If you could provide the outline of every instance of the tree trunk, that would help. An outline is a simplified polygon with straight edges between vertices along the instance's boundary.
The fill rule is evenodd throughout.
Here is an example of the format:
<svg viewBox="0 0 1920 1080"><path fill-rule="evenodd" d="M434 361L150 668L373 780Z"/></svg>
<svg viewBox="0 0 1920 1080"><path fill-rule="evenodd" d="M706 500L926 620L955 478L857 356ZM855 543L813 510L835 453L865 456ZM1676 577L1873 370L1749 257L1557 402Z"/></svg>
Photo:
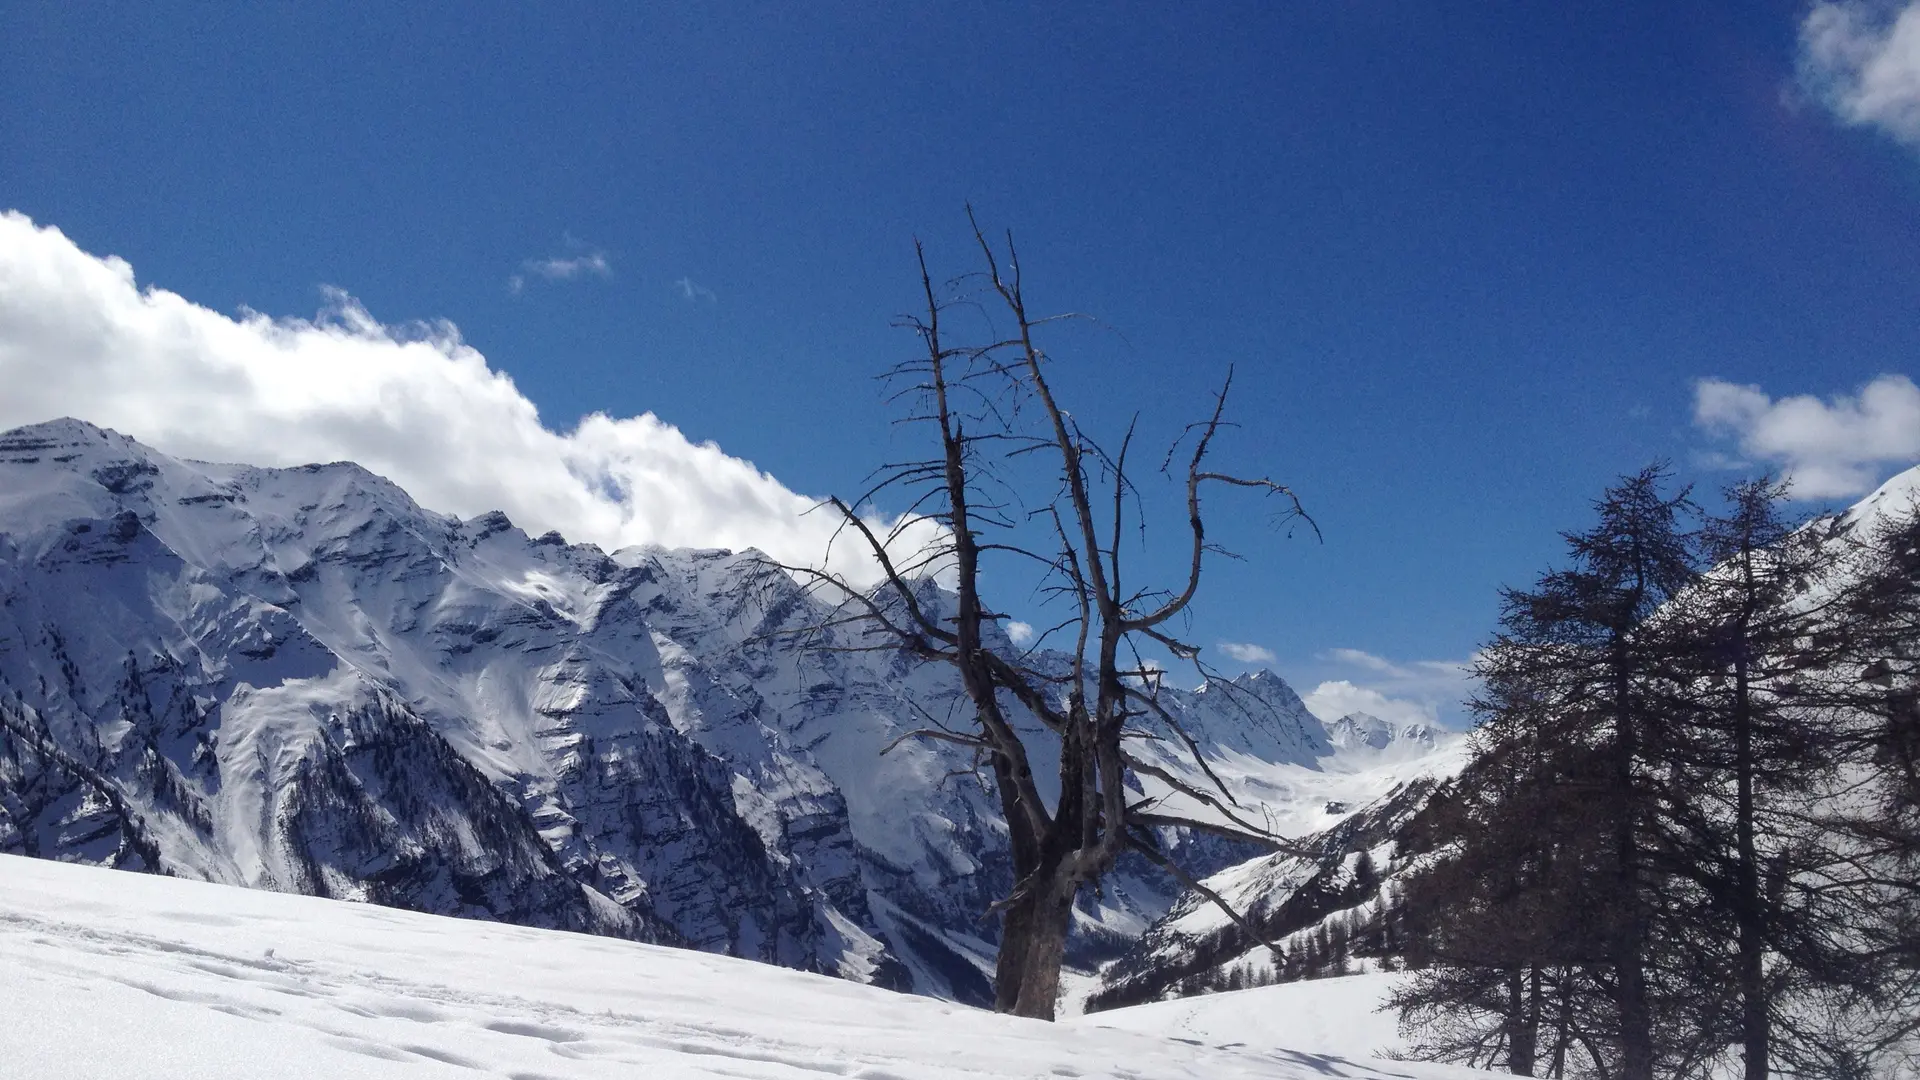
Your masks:
<svg viewBox="0 0 1920 1080"><path fill-rule="evenodd" d="M1647 930L1641 890L1637 786L1634 767L1640 750L1631 702L1631 677L1623 642L1617 638L1614 646L1616 746L1615 781L1620 806L1615 824L1616 869L1623 923L1613 936L1622 1059L1622 1080L1653 1080L1654 1060L1651 1012L1648 999L1644 953Z"/></svg>
<svg viewBox="0 0 1920 1080"><path fill-rule="evenodd" d="M1531 979L1522 969L1514 968L1507 972L1508 1010L1508 1065L1510 1073L1520 1076L1533 1076L1535 1071L1540 1013L1540 986L1538 969L1530 969Z"/></svg>
<svg viewBox="0 0 1920 1080"><path fill-rule="evenodd" d="M1054 1020L1060 989L1060 976L1071 919L1075 889L1057 863L1029 893L1005 909L1002 940L998 951L995 978L995 1011L1050 1021Z"/></svg>
<svg viewBox="0 0 1920 1080"><path fill-rule="evenodd" d="M1736 661L1734 709L1737 795L1737 880L1736 919L1738 934L1738 980L1742 1003L1744 1080L1767 1080L1769 1073L1769 1011L1764 968L1764 916L1755 832L1753 723L1748 665L1743 656Z"/></svg>
<svg viewBox="0 0 1920 1080"><path fill-rule="evenodd" d="M1618 987L1617 992L1622 1057L1621 1074L1623 1080L1652 1080L1654 1071L1654 1055L1651 1012L1648 999L1645 965L1642 949L1645 935L1644 923L1636 895L1630 901L1627 925L1616 943L1615 958Z"/></svg>
<svg viewBox="0 0 1920 1080"><path fill-rule="evenodd" d="M1558 985L1556 1004L1555 1039L1548 1076L1556 1078L1564 1077L1566 1054L1569 1047L1571 1019L1571 984L1572 972L1563 966L1557 971Z"/></svg>

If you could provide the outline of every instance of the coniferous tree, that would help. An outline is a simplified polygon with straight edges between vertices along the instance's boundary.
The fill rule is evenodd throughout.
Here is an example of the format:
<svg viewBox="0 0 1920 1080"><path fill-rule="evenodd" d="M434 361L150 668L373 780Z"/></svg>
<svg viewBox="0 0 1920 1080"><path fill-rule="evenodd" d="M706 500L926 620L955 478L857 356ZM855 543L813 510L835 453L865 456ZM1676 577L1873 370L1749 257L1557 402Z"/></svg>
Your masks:
<svg viewBox="0 0 1920 1080"><path fill-rule="evenodd" d="M1834 573L1837 549L1781 511L1788 488L1767 478L1727 488L1724 513L1707 517L1698 535L1701 561L1711 568L1659 616L1668 632L1683 643L1671 685L1676 722L1667 783L1678 789L1669 803L1684 838L1682 871L1694 880L1731 927L1731 948L1701 950L1708 933L1694 940L1704 977L1733 986L1740 1002L1737 1026L1747 1080L1764 1080L1769 1075L1780 974L1796 965L1832 970L1835 950L1819 931L1818 900L1799 889L1800 873L1824 861L1805 825L1808 805L1840 764L1831 730L1833 713L1801 692L1805 672L1830 670L1845 661L1851 635L1832 633L1833 598L1815 586Z"/></svg>
<svg viewBox="0 0 1920 1080"><path fill-rule="evenodd" d="M1552 1042L1562 1058L1569 1033L1584 1034L1594 1046L1608 1040L1611 1028L1576 1022L1569 1015L1577 1002L1589 1017L1608 1011L1612 1002L1596 974L1605 970L1609 957L1605 915L1597 901L1605 894L1609 872L1607 836L1586 819L1584 806L1607 773L1603 757L1586 749L1574 753L1538 737L1541 729L1507 714L1505 730L1478 732L1479 753L1441 803L1446 821L1433 823L1459 839L1443 856L1409 877L1399 904L1404 955L1416 972L1389 1001L1400 1012L1402 1029L1421 1056L1534 1076L1544 1027L1560 1033Z"/></svg>
<svg viewBox="0 0 1920 1080"><path fill-rule="evenodd" d="M1750 1080L1772 1075L1877 1076L1920 1063L1920 513L1892 514L1863 537L1850 516L1800 525L1782 512L1785 487L1763 479L1728 489L1725 510L1688 535L1678 527L1687 500L1661 495L1659 470L1647 470L1606 493L1595 529L1568 536L1572 565L1507 596L1501 633L1483 654L1475 759L1427 813L1427 832L1449 838L1408 882L1404 953L1417 972L1396 997L1403 1025L1426 1055L1528 1074L1626 1076L1720 1074L1735 1046Z"/></svg>
<svg viewBox="0 0 1920 1080"><path fill-rule="evenodd" d="M1691 507L1685 492L1667 496L1665 469L1651 466L1609 489L1595 507L1599 521L1585 532L1566 535L1571 565L1543 576L1533 591L1509 591L1504 603L1503 632L1487 652L1481 675L1492 693L1508 700L1519 695L1534 705L1521 714L1573 753L1597 752L1602 768L1596 771L1588 820L1609 838L1606 872L1595 885L1605 901L1604 948L1612 974L1620 1068L1623 1080L1652 1080L1656 1063L1654 989L1650 975L1662 870L1658 858L1663 844L1657 775L1668 722L1660 707L1659 682L1675 647L1650 617L1696 579L1695 563L1679 519Z"/></svg>
<svg viewBox="0 0 1920 1080"><path fill-rule="evenodd" d="M1352 892L1355 896L1364 898L1372 895L1379 885L1380 875L1369 850L1362 850L1356 859L1352 883Z"/></svg>
<svg viewBox="0 0 1920 1080"><path fill-rule="evenodd" d="M1553 965L1576 973L1569 986L1605 997L1603 1011L1573 1001L1567 1008L1607 1017L1581 1029L1609 1073L1630 1080L1651 1080L1658 1066L1693 1060L1718 1023L1711 1004L1687 999L1673 975L1692 965L1673 915L1697 906L1676 874L1667 754L1675 740L1671 685L1682 644L1655 615L1694 582L1698 570L1680 519L1692 509L1685 492L1667 495L1665 469L1651 466L1611 487L1596 504L1596 525L1567 536L1568 566L1543 575L1532 589L1505 592L1501 631L1481 655L1477 742L1483 767L1460 785L1470 838L1428 875L1427 894L1441 893L1438 963L1479 968L1483 998L1465 1009L1498 1018L1509 1069L1532 1073L1545 988L1531 971ZM1404 1018L1417 1015L1422 1001L1410 996L1398 1001Z"/></svg>
<svg viewBox="0 0 1920 1080"><path fill-rule="evenodd" d="M1840 705L1845 720L1837 734L1851 774L1858 778L1839 805L1820 819L1833 835L1832 861L1816 882L1819 893L1838 897L1834 921L1852 951L1850 968L1824 986L1835 1013L1845 1014L1848 1038L1829 1041L1828 1067L1837 1075L1892 1071L1900 1061L1911 1072L1920 1072L1920 500L1891 508L1861 536L1853 535L1855 524L1843 519L1834 529L1848 542L1851 557L1827 641L1847 640L1851 660L1808 682L1811 691Z"/></svg>

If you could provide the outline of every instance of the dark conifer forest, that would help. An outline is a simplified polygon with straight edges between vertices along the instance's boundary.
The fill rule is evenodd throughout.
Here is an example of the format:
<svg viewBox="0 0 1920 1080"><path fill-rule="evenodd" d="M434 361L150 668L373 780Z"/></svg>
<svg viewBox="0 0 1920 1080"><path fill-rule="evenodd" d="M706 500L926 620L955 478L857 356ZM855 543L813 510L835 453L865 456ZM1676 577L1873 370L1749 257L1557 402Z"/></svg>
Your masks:
<svg viewBox="0 0 1920 1080"><path fill-rule="evenodd" d="M1517 1075L1645 1078L1711 1075L1889 1076L1920 1021L1920 516L1911 511L1797 521L1786 512L1787 488L1768 479L1741 483L1702 500L1656 466L1623 479L1597 499L1590 523L1566 535L1562 564L1503 594L1500 626L1478 657L1473 761L1425 810L1427 832L1441 840L1415 861L1389 919L1397 955L1416 971L1391 1000L1416 1057L1505 1069Z"/></svg>

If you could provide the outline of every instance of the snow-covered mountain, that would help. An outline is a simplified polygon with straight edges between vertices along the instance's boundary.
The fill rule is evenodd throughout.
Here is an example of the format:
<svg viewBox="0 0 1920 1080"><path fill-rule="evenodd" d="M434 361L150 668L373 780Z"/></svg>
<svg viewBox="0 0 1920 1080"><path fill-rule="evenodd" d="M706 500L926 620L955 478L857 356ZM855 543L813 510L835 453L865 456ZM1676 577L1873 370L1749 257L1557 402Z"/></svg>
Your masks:
<svg viewBox="0 0 1920 1080"><path fill-rule="evenodd" d="M1327 724L1328 738L1333 748L1349 752L1348 756L1356 762L1381 763L1388 761L1403 761L1428 755L1435 749L1437 740L1445 736L1432 725L1424 722L1412 721L1396 725L1365 712L1351 712Z"/></svg>
<svg viewBox="0 0 1920 1080"><path fill-rule="evenodd" d="M929 714L964 719L964 696L947 671L891 652L836 651L842 630L801 638L823 618L815 600L752 552L599 549L525 534L499 513L462 521L422 510L395 486L349 463L278 469L181 461L79 421L61 420L0 434L0 852L112 864L219 882L679 944L964 1000L984 997L994 929L981 915L1010 884L998 803L959 748L918 740L880 752ZM1340 744L1279 677L1263 673L1166 698L1240 803L1287 836L1316 832L1384 792L1372 743ZM1133 867L1085 906L1082 940L1124 943L1162 913L1179 890L1158 875ZM1172 836L1205 873L1244 859L1249 852ZM1168 745L1143 751L1198 782Z"/></svg>
<svg viewBox="0 0 1920 1080"><path fill-rule="evenodd" d="M1281 976L1272 945L1298 960L1305 940L1335 919L1360 923L1383 913L1390 882L1412 865L1409 857L1418 854L1417 826L1442 784L1465 767L1472 747L1465 735L1423 729L1432 751L1385 761L1335 759L1335 764L1362 765L1346 775L1350 790L1378 792L1371 799L1337 807L1342 813L1322 830L1300 837L1292 849L1263 855L1221 869L1203 881L1208 891L1230 905L1245 923L1229 916L1206 893L1188 889L1115 960L1103 966L1085 1001L1089 1009L1109 1009L1230 985L1236 976L1251 985ZM1400 741L1391 726L1347 725L1350 716L1329 725L1335 740L1357 728L1396 736L1382 745L1362 742L1368 750L1385 751Z"/></svg>

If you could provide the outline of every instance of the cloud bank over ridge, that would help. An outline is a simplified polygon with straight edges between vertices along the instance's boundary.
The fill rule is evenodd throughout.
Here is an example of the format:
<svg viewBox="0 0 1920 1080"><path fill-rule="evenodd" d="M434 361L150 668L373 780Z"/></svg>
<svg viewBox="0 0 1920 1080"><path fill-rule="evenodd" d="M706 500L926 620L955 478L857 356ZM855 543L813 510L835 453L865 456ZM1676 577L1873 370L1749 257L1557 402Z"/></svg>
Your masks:
<svg viewBox="0 0 1920 1080"><path fill-rule="evenodd" d="M551 531L610 550L634 544L761 549L784 563L820 565L837 525L830 512L806 513L818 502L711 443L695 443L652 413L622 419L593 413L567 433L547 428L529 400L449 323L383 326L345 292L329 290L327 310L312 320L218 313L158 287L140 288L127 261L86 253L58 230L11 211L0 212L0 419L5 429L68 415L122 431L175 456L278 466L351 459L403 486L424 507L465 517L500 508L531 533ZM830 567L870 581L873 567L844 536L833 548ZM932 525L921 525L911 539L931 539Z"/></svg>
<svg viewBox="0 0 1920 1080"><path fill-rule="evenodd" d="M1836 395L1826 401L1808 394L1773 398L1759 387L1710 378L1695 383L1695 423L1710 435L1735 441L1742 457L1780 469L1792 483L1795 496L1812 499L1858 495L1870 490L1891 471L1920 462L1920 387L1904 374L1886 374L1874 379L1853 395Z"/></svg>
<svg viewBox="0 0 1920 1080"><path fill-rule="evenodd" d="M1396 724L1443 724L1451 720L1471 691L1473 660L1398 662L1354 648L1335 648L1322 655L1322 659L1357 671L1356 678L1340 678L1322 681L1303 697L1308 708L1323 720L1330 721L1353 712L1362 712Z"/></svg>

